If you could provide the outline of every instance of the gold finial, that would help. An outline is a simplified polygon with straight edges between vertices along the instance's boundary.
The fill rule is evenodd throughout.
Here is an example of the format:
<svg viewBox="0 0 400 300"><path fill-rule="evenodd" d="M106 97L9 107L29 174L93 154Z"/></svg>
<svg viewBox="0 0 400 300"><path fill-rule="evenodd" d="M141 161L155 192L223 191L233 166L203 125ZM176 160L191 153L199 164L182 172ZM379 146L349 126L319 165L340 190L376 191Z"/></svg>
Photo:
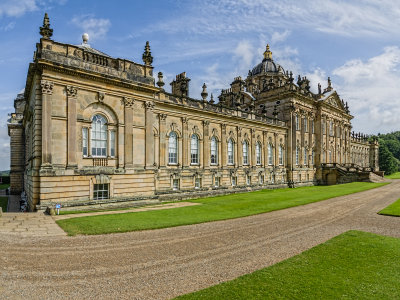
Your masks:
<svg viewBox="0 0 400 300"><path fill-rule="evenodd" d="M266 51L264 53L264 59L272 59L272 52L270 50L269 44L267 44L266 49Z"/></svg>

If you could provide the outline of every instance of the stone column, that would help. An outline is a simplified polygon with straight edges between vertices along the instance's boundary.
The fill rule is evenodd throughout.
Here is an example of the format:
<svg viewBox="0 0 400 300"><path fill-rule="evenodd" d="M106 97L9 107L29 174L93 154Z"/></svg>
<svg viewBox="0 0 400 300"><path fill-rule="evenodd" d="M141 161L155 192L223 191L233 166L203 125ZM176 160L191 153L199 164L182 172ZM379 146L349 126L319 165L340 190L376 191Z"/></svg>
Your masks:
<svg viewBox="0 0 400 300"><path fill-rule="evenodd" d="M66 86L67 102L67 159L67 168L74 169L72 168L77 168L76 156L77 148L76 130L77 117L76 112L77 92L77 88L70 86Z"/></svg>
<svg viewBox="0 0 400 300"><path fill-rule="evenodd" d="M243 147L242 143L241 136L242 127L238 126L237 129L237 150L236 152L237 156L236 165L240 167L243 165L243 158L242 151Z"/></svg>
<svg viewBox="0 0 400 300"><path fill-rule="evenodd" d="M133 108L134 100L131 98L123 97L124 109L125 130L124 143L124 160L125 168L132 168L133 166Z"/></svg>
<svg viewBox="0 0 400 300"><path fill-rule="evenodd" d="M145 111L146 109L145 118L145 165L146 169L149 169L154 168L154 150L155 152L154 143L154 135L153 130L154 118L153 111L154 107L154 103L148 100L145 104Z"/></svg>
<svg viewBox="0 0 400 300"><path fill-rule="evenodd" d="M181 118L182 122L182 164L184 168L189 166L188 149L188 119L187 117L183 117Z"/></svg>
<svg viewBox="0 0 400 300"><path fill-rule="evenodd" d="M165 167L166 165L166 121L167 115L165 114L159 114L159 139L160 137L159 144L159 163L160 167Z"/></svg>
<svg viewBox="0 0 400 300"><path fill-rule="evenodd" d="M203 164L203 168L208 168L210 165L210 158L209 160L210 155L210 151L209 128L209 121L203 121Z"/></svg>
<svg viewBox="0 0 400 300"><path fill-rule="evenodd" d="M220 149L221 157L220 163L222 168L223 167L227 165L227 150L226 131L226 124L221 124L221 151Z"/></svg>
<svg viewBox="0 0 400 300"><path fill-rule="evenodd" d="M278 166L279 164L279 147L278 134L276 133L274 133L274 166Z"/></svg>
<svg viewBox="0 0 400 300"><path fill-rule="evenodd" d="M262 165L265 167L269 166L268 165L268 161L267 151L268 147L267 132L263 132L262 135L262 146L263 144L262 153Z"/></svg>
<svg viewBox="0 0 400 300"><path fill-rule="evenodd" d="M118 166L119 168L123 168L124 164L124 150L125 152L124 143L124 135L125 125L118 123L118 162Z"/></svg>
<svg viewBox="0 0 400 300"><path fill-rule="evenodd" d="M51 139L51 119L52 105L51 100L52 102L51 96L53 92L53 82L43 80L41 81L42 95L42 168L51 168L52 161L51 146L52 146Z"/></svg>
<svg viewBox="0 0 400 300"><path fill-rule="evenodd" d="M256 156L255 154L256 144L255 133L255 129L252 128L251 131L251 136L250 149L249 149L251 154L250 156L250 160L249 165L252 166L256 166L257 164Z"/></svg>

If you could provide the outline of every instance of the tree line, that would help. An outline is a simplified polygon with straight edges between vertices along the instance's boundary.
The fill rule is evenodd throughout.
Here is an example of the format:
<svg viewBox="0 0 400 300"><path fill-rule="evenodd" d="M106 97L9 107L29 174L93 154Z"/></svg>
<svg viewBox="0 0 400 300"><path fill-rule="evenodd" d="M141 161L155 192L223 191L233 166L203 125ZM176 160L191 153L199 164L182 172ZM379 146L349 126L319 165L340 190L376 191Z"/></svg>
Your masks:
<svg viewBox="0 0 400 300"><path fill-rule="evenodd" d="M380 170L385 172L386 176L399 171L400 163L400 131L384 134L378 134L377 138L379 143L379 162Z"/></svg>

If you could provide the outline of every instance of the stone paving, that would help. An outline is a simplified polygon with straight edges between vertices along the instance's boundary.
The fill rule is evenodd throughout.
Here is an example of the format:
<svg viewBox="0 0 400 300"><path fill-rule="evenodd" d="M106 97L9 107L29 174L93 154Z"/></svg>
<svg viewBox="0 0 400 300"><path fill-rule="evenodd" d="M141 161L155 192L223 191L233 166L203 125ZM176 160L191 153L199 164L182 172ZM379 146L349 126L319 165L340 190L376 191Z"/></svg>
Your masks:
<svg viewBox="0 0 400 300"><path fill-rule="evenodd" d="M40 212L36 213L4 213L0 218L0 235L8 234L9 235L15 235L23 237L33 236L66 236L66 234L54 221L51 216L48 216Z"/></svg>

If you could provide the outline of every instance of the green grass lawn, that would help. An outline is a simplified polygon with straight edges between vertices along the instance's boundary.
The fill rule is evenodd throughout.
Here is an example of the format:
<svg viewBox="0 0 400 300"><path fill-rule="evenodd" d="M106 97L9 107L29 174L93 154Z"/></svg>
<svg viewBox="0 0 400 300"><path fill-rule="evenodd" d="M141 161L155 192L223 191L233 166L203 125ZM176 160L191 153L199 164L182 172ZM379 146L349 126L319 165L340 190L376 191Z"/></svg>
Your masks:
<svg viewBox="0 0 400 300"><path fill-rule="evenodd" d="M267 268L240 277L234 280L176 298L180 300L187 299L272 299L400 299L400 239L356 231L349 231L298 255Z"/></svg>
<svg viewBox="0 0 400 300"><path fill-rule="evenodd" d="M397 172L390 175L385 175L385 178L392 179L400 179L400 172Z"/></svg>
<svg viewBox="0 0 400 300"><path fill-rule="evenodd" d="M385 208L378 213L382 215L396 216L400 216L400 199L398 199L398 200Z"/></svg>
<svg viewBox="0 0 400 300"><path fill-rule="evenodd" d="M0 184L0 190L8 189L7 188L11 185L7 184Z"/></svg>
<svg viewBox="0 0 400 300"><path fill-rule="evenodd" d="M245 193L227 195L193 200L188 201L198 203L202 205L162 210L158 210L139 212L133 212L118 214L102 215L58 220L57 224L70 235L83 234L98 234L162 228L185 225L236 218L267 212L310 203L357 192L382 186L388 183L371 183L356 182L347 184L328 186L320 186L304 187L293 189L285 189L267 190Z"/></svg>
<svg viewBox="0 0 400 300"><path fill-rule="evenodd" d="M8 201L8 197L0 197L0 207L1 207L3 212L7 212Z"/></svg>

